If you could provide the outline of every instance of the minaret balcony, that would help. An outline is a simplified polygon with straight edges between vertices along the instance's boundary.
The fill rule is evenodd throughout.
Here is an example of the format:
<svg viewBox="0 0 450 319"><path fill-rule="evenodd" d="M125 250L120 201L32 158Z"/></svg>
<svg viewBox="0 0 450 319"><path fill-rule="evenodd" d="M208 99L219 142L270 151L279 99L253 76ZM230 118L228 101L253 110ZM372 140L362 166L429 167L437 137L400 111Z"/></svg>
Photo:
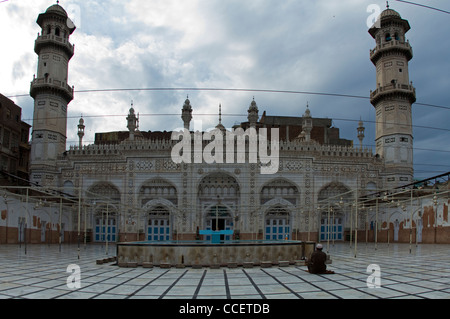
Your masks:
<svg viewBox="0 0 450 319"><path fill-rule="evenodd" d="M412 47L410 46L409 41L403 42L396 40L392 40L388 42L386 42L376 46L373 50L370 50L370 57L371 61L375 64L382 55L387 52L391 51L395 51L402 52L406 57L408 61L412 59L413 55Z"/></svg>
<svg viewBox="0 0 450 319"><path fill-rule="evenodd" d="M30 93L31 97L36 98L36 95L40 93L45 93L49 91L57 94L61 94L68 104L73 98L74 89L64 82L50 78L36 78L31 82Z"/></svg>
<svg viewBox="0 0 450 319"><path fill-rule="evenodd" d="M392 83L385 86L380 86L374 91L370 90L370 100L373 105L376 105L379 101L381 99L387 96L391 96L398 95L402 96L409 100L410 103L414 103L416 100L416 93L415 88L411 85L402 84L396 83Z"/></svg>
<svg viewBox="0 0 450 319"><path fill-rule="evenodd" d="M49 34L50 35L38 35L38 37L35 41L35 47L34 49L36 54L39 54L40 50L44 47L50 45L55 45L61 47L67 54L69 60L74 54L74 45L71 44L68 40L68 39L62 37Z"/></svg>

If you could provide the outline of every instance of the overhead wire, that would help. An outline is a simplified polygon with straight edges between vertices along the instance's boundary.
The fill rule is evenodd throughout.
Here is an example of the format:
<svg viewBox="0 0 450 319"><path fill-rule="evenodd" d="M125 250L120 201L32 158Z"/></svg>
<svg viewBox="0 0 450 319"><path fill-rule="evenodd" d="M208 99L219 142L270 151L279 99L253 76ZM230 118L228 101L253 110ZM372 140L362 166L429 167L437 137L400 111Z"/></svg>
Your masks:
<svg viewBox="0 0 450 319"><path fill-rule="evenodd" d="M400 0L393 0L395 1L407 4L418 6L429 9L441 12L446 14L450 14L450 12L445 10L444 10L434 7L422 4L416 3L410 1Z"/></svg>
<svg viewBox="0 0 450 319"><path fill-rule="evenodd" d="M131 88L93 89L75 90L74 93L87 93L110 92L145 91L228 91L235 92L268 93L295 94L297 94L327 96L349 98L361 99L365 99L370 100L370 96L364 96L360 95L336 93L289 90L263 89L239 88L192 88L188 87L182 88L172 87L174 88L166 87L167 88L162 87L158 88ZM418 105L444 109L450 110L450 106L436 105L437 104L415 102L413 105ZM29 97L29 94L19 94L15 95L11 95L5 96L9 98L25 97Z"/></svg>

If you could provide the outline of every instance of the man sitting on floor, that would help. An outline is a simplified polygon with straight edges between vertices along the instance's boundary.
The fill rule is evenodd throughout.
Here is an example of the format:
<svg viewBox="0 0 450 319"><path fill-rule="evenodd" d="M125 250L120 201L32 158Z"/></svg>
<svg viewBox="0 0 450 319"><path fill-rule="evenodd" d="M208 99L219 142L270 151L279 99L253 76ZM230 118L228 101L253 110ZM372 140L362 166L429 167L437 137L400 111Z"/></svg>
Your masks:
<svg viewBox="0 0 450 319"><path fill-rule="evenodd" d="M309 272L313 274L332 274L335 272L331 271L327 271L326 269L326 265L327 255L322 251L323 247L322 244L317 244L316 249L316 251L311 254L311 258L309 259L307 263L308 269Z"/></svg>

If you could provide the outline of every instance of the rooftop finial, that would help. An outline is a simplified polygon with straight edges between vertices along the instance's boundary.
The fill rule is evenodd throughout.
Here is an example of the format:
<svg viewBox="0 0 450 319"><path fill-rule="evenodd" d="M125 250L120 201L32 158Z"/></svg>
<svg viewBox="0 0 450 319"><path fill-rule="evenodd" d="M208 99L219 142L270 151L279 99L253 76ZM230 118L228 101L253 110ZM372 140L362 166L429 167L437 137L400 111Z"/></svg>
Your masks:
<svg viewBox="0 0 450 319"><path fill-rule="evenodd" d="M389 3L390 2L386 1L386 8L389 9Z"/></svg>
<svg viewBox="0 0 450 319"><path fill-rule="evenodd" d="M219 104L219 124L221 124L221 118L222 120L221 115L221 104Z"/></svg>

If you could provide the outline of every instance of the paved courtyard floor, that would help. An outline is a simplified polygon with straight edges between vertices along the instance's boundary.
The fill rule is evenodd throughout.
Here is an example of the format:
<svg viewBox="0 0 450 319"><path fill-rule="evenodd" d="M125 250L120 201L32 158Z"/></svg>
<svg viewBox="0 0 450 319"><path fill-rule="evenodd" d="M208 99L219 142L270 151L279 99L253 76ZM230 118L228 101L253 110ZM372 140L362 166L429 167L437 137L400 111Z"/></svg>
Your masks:
<svg viewBox="0 0 450 319"><path fill-rule="evenodd" d="M27 245L26 255L24 245L0 245L0 299L16 298L37 299L169 299L346 299L387 299L406 298L429 299L450 299L450 245L430 245L426 244L412 245L410 254L410 244L378 244L376 250L374 244L358 243L355 258L355 248L348 243L324 244L324 252L328 248L333 263L327 267L336 272L332 275L314 275L306 272L306 266L273 267L269 268L245 268L195 269L188 267L183 269L139 268L119 268L112 263L97 265L95 260L115 256L115 246L110 244L107 251L105 245L94 244L81 247L78 255L78 245L62 245L60 252L58 245ZM80 287L68 287L67 278L77 274L66 268L72 264L78 265L80 272ZM380 288L368 288L368 277L369 283ZM379 267L379 273L370 271Z"/></svg>

